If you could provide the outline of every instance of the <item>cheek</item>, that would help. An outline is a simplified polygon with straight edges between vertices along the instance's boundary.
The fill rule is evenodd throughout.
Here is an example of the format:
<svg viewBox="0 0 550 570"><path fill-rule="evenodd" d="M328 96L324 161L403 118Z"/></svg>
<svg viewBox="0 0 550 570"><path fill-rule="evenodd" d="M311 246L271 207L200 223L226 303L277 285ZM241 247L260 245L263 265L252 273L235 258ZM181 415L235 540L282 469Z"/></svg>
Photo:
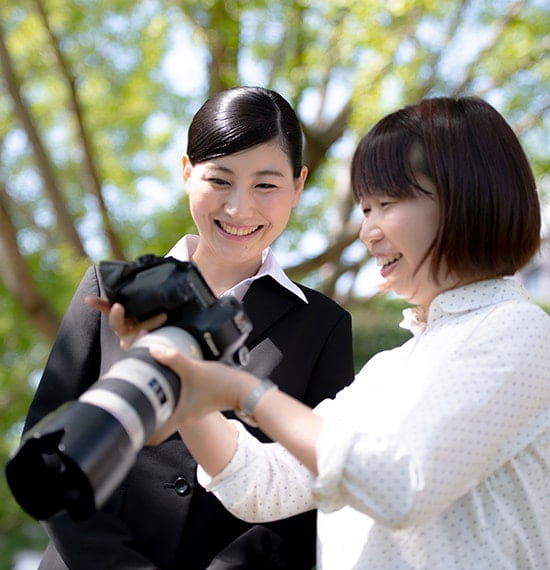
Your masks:
<svg viewBox="0 0 550 570"><path fill-rule="evenodd" d="M192 216L195 220L202 215L205 209L204 204L203 206L202 201L197 199L196 196L190 197L189 202L189 208Z"/></svg>
<svg viewBox="0 0 550 570"><path fill-rule="evenodd" d="M198 214L206 213L211 210L217 207L217 201L214 192L204 191L199 187L193 187L188 192L190 210Z"/></svg>
<svg viewBox="0 0 550 570"><path fill-rule="evenodd" d="M439 212L434 212L432 216L428 217L425 222L424 229L425 227L424 236L425 244L426 248L429 248L437 237L439 230Z"/></svg>
<svg viewBox="0 0 550 570"><path fill-rule="evenodd" d="M262 208L266 217L268 217L273 224L282 224L286 225L291 215L294 204L292 199L289 197L284 197L270 196L269 198L263 201Z"/></svg>
<svg viewBox="0 0 550 570"><path fill-rule="evenodd" d="M439 230L439 223L440 215L436 204L430 202L422 211L417 212L413 219L418 230L417 243L424 246L424 251L430 246L436 237Z"/></svg>

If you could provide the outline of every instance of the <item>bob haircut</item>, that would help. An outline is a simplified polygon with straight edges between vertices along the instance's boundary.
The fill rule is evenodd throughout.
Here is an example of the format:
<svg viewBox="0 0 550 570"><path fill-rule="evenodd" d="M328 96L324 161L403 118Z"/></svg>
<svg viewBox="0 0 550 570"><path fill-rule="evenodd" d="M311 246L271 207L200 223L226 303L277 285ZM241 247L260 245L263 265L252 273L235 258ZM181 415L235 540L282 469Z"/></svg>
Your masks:
<svg viewBox="0 0 550 570"><path fill-rule="evenodd" d="M274 91L259 87L236 87L221 92L207 100L196 113L189 127L188 136L187 154L192 165L245 150L259 144L277 140L289 158L295 178L299 177L303 164L303 135L299 121L294 110L284 98Z"/></svg>
<svg viewBox="0 0 550 570"><path fill-rule="evenodd" d="M426 255L432 253L431 274L437 280L438 268L443 267L459 278L485 279L512 275L532 258L540 246L541 213L534 177L525 154L515 134L505 120L491 105L473 96L456 99L442 97L422 100L418 104L407 106L381 119L363 138L356 149L351 165L351 182L354 198L358 201L371 195L384 195L397 198L414 197L425 191L416 181L415 172L428 176L435 186L440 207L440 222L438 232Z"/></svg>

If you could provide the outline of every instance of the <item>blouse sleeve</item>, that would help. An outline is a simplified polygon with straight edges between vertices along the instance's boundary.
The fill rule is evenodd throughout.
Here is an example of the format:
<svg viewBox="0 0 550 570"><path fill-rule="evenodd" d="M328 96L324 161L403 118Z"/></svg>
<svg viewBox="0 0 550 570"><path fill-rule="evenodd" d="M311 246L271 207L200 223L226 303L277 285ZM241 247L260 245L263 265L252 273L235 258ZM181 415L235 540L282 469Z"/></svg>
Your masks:
<svg viewBox="0 0 550 570"><path fill-rule="evenodd" d="M248 432L239 421L230 420L239 429L238 447L232 459L222 472L212 478L199 466L197 473L199 482L207 489L213 492L230 512L248 522L263 522L277 520L298 514L315 508L311 493L314 478L310 471L279 444L275 443L261 443Z"/></svg>
<svg viewBox="0 0 550 570"><path fill-rule="evenodd" d="M454 502L532 444L549 427L550 383L550 319L539 307L525 303L497 307L480 319L474 319L470 325L433 331L411 340L401 347L379 355L366 365L353 385L339 394L335 401L318 407L324 421L317 446L319 475L313 493L318 506L325 511L332 511L348 505L393 528L416 524L444 511Z"/></svg>

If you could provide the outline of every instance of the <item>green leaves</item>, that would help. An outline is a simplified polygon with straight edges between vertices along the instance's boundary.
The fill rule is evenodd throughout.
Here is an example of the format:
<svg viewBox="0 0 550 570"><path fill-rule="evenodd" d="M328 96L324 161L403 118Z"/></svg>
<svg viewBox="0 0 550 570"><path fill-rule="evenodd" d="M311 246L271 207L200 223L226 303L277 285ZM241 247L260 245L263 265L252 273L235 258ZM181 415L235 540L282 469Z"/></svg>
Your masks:
<svg viewBox="0 0 550 570"><path fill-rule="evenodd" d="M213 0L79 0L4 0L0 9L1 68L0 95L0 205L7 216L0 230L0 332L1 430L12 445L18 419L24 416L32 390L28 379L36 377L52 342L54 328L87 264L108 257L133 258L146 251L162 254L184 233L193 230L181 179L180 156L185 152L187 127L191 117L208 95L237 84L259 84L279 90L299 111L306 137L306 161L311 170L302 204L295 211L288 229L275 247L294 268L293 273L342 301L349 299L365 250L348 245L358 227L348 181L349 158L359 137L387 112L425 96L473 94L486 98L514 125L527 151L541 186L549 171L550 116L550 6L544 0L325 0L321 1ZM42 303L29 305L29 295Z"/></svg>

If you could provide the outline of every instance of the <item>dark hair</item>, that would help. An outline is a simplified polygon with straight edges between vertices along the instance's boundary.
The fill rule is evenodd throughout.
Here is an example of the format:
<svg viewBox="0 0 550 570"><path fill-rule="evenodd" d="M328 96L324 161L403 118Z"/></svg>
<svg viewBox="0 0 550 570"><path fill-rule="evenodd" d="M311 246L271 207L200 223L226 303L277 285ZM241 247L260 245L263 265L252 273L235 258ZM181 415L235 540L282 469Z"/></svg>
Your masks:
<svg viewBox="0 0 550 570"><path fill-rule="evenodd" d="M303 164L303 135L300 124L295 112L288 102L277 92L259 87L236 87L221 92L207 100L196 113L189 127L187 154L192 165L218 157L232 154L249 148L258 144L278 140L283 151L288 155L293 171L294 177L299 177Z"/></svg>
<svg viewBox="0 0 550 570"><path fill-rule="evenodd" d="M511 275L526 264L540 247L540 206L534 177L525 154L514 132L501 115L489 104L475 97L451 98L442 97L423 100L384 117L364 136L354 154L351 170L351 181L354 197L358 200L369 195L388 195L392 197L412 197L424 191L416 181L415 171L430 178L437 190L441 216L438 234L426 255L432 252L431 274L436 277L438 269L444 261L449 271L460 277L489 278Z"/></svg>

